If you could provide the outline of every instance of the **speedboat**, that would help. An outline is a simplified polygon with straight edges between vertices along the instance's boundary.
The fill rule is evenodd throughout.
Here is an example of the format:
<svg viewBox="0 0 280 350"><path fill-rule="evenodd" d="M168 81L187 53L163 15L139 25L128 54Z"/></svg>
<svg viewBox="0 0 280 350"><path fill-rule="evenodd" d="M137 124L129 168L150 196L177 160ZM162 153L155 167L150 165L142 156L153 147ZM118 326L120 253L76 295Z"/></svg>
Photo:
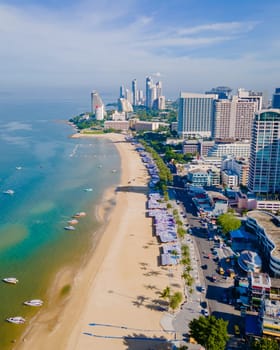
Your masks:
<svg viewBox="0 0 280 350"><path fill-rule="evenodd" d="M77 218L86 216L86 213L84 212L79 212L77 213L72 217Z"/></svg>
<svg viewBox="0 0 280 350"><path fill-rule="evenodd" d="M14 316L16 317L11 317L6 319L8 322L16 324L21 324L25 323L26 320L23 317L19 316Z"/></svg>
<svg viewBox="0 0 280 350"><path fill-rule="evenodd" d="M84 191L88 192L92 192L94 190L91 188L85 188Z"/></svg>
<svg viewBox="0 0 280 350"><path fill-rule="evenodd" d="M9 189L5 191L2 192L5 194L13 195L14 194L14 190Z"/></svg>
<svg viewBox="0 0 280 350"><path fill-rule="evenodd" d="M67 230L75 230L75 227L71 225L67 225L69 226L65 226L64 229Z"/></svg>
<svg viewBox="0 0 280 350"><path fill-rule="evenodd" d="M16 169L17 170L21 170L23 168L21 166L17 166Z"/></svg>
<svg viewBox="0 0 280 350"><path fill-rule="evenodd" d="M26 301L22 304L29 306L34 306L36 307L41 306L43 305L43 301L39 299L35 299L27 301Z"/></svg>
<svg viewBox="0 0 280 350"><path fill-rule="evenodd" d="M17 279L14 277L6 277L8 278L3 278L2 281L10 284L16 284L18 283L18 279Z"/></svg>
<svg viewBox="0 0 280 350"><path fill-rule="evenodd" d="M68 223L70 225L74 225L78 224L79 221L76 219L71 219L73 220L69 220Z"/></svg>

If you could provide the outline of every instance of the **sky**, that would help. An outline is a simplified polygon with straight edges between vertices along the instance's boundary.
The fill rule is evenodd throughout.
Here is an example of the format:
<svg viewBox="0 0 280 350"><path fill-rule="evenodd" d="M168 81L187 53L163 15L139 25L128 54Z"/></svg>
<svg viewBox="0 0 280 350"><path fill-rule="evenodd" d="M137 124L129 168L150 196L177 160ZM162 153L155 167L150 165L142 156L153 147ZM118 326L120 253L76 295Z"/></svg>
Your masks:
<svg viewBox="0 0 280 350"><path fill-rule="evenodd" d="M161 80L163 84L163 92L167 98L177 98L181 92L204 92L216 86L229 86L234 90L240 87L272 94L275 88L280 86L280 20L280 0L274 0L156 0L7 0L0 0L0 95L13 94L20 91L24 94L63 94L66 90L70 96L76 93L89 94L93 90L118 98L119 86L124 85L131 90L131 81L136 77L139 88L144 89L146 76L152 76L155 81Z"/></svg>

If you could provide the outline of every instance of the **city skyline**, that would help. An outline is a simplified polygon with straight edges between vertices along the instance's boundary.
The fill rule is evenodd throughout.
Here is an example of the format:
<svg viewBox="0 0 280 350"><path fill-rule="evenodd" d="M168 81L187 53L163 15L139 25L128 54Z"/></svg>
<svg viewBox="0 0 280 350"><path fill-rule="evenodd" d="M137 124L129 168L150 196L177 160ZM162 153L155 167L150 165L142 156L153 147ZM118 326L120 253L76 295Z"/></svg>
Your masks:
<svg viewBox="0 0 280 350"><path fill-rule="evenodd" d="M241 87L254 90L267 91L269 96L279 84L276 72L280 67L279 58L280 46L278 35L278 16L280 5L278 1L253 1L238 1L219 4L211 2L188 0L169 0L159 4L146 1L134 1L122 0L116 3L111 0L93 4L89 1L75 1L31 0L0 0L1 31L0 36L2 44L0 57L2 84L1 93L23 89L38 93L37 89L65 89L96 90L117 96L119 85L135 78L139 81L150 75L156 75L164 84L166 97L171 98L178 98L180 91L188 91L203 92L214 86L227 85L234 89Z"/></svg>

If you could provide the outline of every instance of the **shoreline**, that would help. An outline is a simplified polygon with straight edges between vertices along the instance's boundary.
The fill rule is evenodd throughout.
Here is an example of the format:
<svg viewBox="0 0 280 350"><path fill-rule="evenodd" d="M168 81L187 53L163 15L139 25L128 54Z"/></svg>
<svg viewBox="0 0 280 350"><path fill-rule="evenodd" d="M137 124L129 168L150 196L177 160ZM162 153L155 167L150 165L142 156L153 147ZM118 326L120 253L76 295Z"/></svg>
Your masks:
<svg viewBox="0 0 280 350"><path fill-rule="evenodd" d="M76 137L103 137L115 142L121 157L121 180L116 190L110 189L105 192L104 197L96 209L96 217L101 222L100 233L97 240L97 244L87 262L76 271L67 268L57 274L58 281L65 274L69 274L68 278L73 285L68 296L57 306L50 307L50 310L41 310L35 317L27 328L20 341L16 346L17 350L37 349L46 350L52 348L74 350L85 350L94 348L119 349L125 349L127 345L124 338L135 333L133 329L146 334L147 337L172 337L161 330L160 321L164 313L159 310L159 294L170 282L169 269L158 266L159 246L155 237L152 236L152 220L146 217L146 199L148 174L137 153L129 143L125 143L123 134L109 134L99 135L80 134ZM110 325L110 328L101 325L98 330L98 338L87 336L82 332L97 332L94 328L87 325L91 322ZM132 178L134 182L129 190L127 184ZM154 333L146 333L146 329L154 329ZM108 337L108 333L115 338L105 340L104 337ZM142 341L139 349L145 349ZM150 342L145 342L148 348ZM134 341L134 348L138 349ZM161 345L160 349L165 348Z"/></svg>

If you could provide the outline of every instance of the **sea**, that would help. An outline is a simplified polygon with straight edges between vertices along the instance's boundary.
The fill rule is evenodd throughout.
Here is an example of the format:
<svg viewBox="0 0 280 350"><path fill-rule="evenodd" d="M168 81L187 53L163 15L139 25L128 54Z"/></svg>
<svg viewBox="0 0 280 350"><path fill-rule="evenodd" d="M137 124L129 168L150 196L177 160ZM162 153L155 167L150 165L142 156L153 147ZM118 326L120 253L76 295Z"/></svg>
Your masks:
<svg viewBox="0 0 280 350"><path fill-rule="evenodd" d="M95 209L107 189L116 186L120 179L120 157L113 143L105 139L91 138L76 139L68 137L74 132L72 127L67 123L68 119L87 110L86 102L69 99L43 100L34 99L17 101L4 97L0 101L0 306L0 350L13 349L20 336L36 314L48 307L48 294L57 273L67 266L78 266L83 264L89 253L94 248L95 236L100 224L96 220ZM86 216L80 219L73 232L63 229L74 214L82 211L87 212ZM41 298L45 304L40 308L24 306L23 301ZM24 325L9 324L5 319L15 316L22 316L27 320ZM7 284L1 280L7 277L16 277L19 282L15 285ZM8 190L12 190L15 194L4 194ZM84 191L89 187L93 191ZM65 291L72 286L65 286Z"/></svg>

